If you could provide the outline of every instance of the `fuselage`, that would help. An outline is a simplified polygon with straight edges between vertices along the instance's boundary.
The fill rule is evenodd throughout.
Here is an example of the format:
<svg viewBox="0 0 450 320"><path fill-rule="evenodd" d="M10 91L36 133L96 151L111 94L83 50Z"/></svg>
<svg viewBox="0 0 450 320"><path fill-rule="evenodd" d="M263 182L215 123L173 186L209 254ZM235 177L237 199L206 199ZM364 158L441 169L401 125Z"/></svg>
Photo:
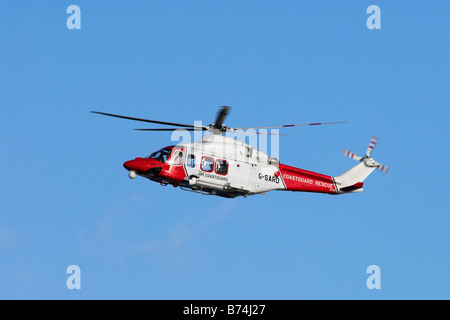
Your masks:
<svg viewBox="0 0 450 320"><path fill-rule="evenodd" d="M231 198L259 194L275 190L311 192L334 194L338 193L333 177L282 164L277 160L243 142L221 135L206 135L195 143L180 144L163 148L146 158L137 158L124 163L124 167L132 173L142 176L165 185L171 184L176 187L180 187L185 190Z"/></svg>

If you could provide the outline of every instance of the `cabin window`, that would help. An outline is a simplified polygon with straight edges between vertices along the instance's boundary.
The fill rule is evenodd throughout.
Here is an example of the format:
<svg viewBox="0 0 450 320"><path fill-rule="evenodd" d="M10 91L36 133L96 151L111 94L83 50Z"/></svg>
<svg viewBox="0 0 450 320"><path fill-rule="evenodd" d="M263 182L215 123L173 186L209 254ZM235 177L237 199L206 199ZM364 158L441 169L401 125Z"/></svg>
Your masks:
<svg viewBox="0 0 450 320"><path fill-rule="evenodd" d="M202 158L201 165L201 169L204 171L208 172L212 172L213 171L214 163L214 159L210 157L205 156Z"/></svg>
<svg viewBox="0 0 450 320"><path fill-rule="evenodd" d="M226 175L228 171L228 162L225 160L217 159L216 162L215 171L217 174Z"/></svg>
<svg viewBox="0 0 450 320"><path fill-rule="evenodd" d="M195 167L195 155L193 154L188 154L187 157L186 162L186 166L191 167Z"/></svg>

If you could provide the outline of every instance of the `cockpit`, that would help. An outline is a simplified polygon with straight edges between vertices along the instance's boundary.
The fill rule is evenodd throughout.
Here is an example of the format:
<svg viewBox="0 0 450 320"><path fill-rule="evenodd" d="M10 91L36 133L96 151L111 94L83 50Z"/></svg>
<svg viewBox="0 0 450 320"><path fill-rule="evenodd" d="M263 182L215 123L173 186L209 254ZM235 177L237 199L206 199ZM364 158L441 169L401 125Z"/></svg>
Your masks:
<svg viewBox="0 0 450 320"><path fill-rule="evenodd" d="M166 163L169 158L171 153L172 153L173 148L171 145L170 147L166 147L154 152L149 156L146 158L152 158L162 163Z"/></svg>
<svg viewBox="0 0 450 320"><path fill-rule="evenodd" d="M174 165L178 166L182 164L183 158L183 151L182 149L174 148L174 146L169 146L164 148L163 148L153 153L149 156L146 158L152 158L162 163L167 163L170 165Z"/></svg>

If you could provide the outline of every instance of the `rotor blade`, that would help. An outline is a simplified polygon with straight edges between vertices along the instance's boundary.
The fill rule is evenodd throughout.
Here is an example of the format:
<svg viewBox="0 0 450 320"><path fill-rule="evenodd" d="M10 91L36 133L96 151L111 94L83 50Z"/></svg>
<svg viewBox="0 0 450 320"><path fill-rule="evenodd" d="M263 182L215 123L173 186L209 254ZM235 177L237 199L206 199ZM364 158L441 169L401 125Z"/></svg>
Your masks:
<svg viewBox="0 0 450 320"><path fill-rule="evenodd" d="M243 129L241 130L254 129L262 129L281 128L287 127L306 126L320 125L337 124L346 123L346 121L342 121L344 122L334 122L320 123L316 123L298 124L285 125L277 126L268 126L254 127L236 128L235 128L236 130Z"/></svg>
<svg viewBox="0 0 450 320"><path fill-rule="evenodd" d="M359 161L363 158L359 156L347 149L344 149L343 151L343 155L352 159Z"/></svg>
<svg viewBox="0 0 450 320"><path fill-rule="evenodd" d="M142 131L169 131L184 130L191 131L202 130L200 131L208 130L202 127L196 127L194 128L151 128L135 129L133 130Z"/></svg>
<svg viewBox="0 0 450 320"><path fill-rule="evenodd" d="M292 136L288 134L269 133L255 132L254 132L255 134L264 135L269 135L284 136ZM253 132L246 132L251 134Z"/></svg>
<svg viewBox="0 0 450 320"><path fill-rule="evenodd" d="M369 157L372 151L378 140L378 138L374 136L373 135L370 141L370 143L366 152L366 156Z"/></svg>
<svg viewBox="0 0 450 320"><path fill-rule="evenodd" d="M138 121L153 123L165 125L171 125L181 127L187 127L194 128L197 126L186 124L182 124L178 123L168 122L153 120L138 118L126 116L119 115L101 112L95 111L91 111L91 113L94 113L108 116L131 120ZM201 128L205 128L207 127L203 127Z"/></svg>
<svg viewBox="0 0 450 320"><path fill-rule="evenodd" d="M382 172L385 174L387 174L389 170L389 167L381 164L380 165L379 163L377 168Z"/></svg>
<svg viewBox="0 0 450 320"><path fill-rule="evenodd" d="M217 115L216 119L214 123L214 127L217 129L221 129L224 121L229 111L230 107L226 106L222 106L219 111Z"/></svg>
<svg viewBox="0 0 450 320"><path fill-rule="evenodd" d="M252 134L267 135L285 136L291 136L288 134L283 134L273 133L261 132L255 131L253 132L249 131L251 132L247 132L243 133L245 132L240 133L245 135L249 134ZM230 132L235 132L235 134L241 134L237 131L227 131Z"/></svg>

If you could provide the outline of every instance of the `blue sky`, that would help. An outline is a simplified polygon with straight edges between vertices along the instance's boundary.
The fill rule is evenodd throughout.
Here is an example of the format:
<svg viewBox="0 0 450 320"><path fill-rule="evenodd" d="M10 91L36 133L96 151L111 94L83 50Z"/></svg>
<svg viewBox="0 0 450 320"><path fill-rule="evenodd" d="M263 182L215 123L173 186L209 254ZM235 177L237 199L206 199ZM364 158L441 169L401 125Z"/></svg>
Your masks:
<svg viewBox="0 0 450 320"><path fill-rule="evenodd" d="M1 1L0 6L0 84L2 168L0 227L0 299L450 299L450 267L448 179L449 77L449 1L132 1L73 1ZM362 155L372 135L380 137L372 156L392 168L386 176L377 171L366 179L364 193L339 196L317 194L281 192L231 200L194 194L170 186L164 187L141 178L130 180L121 163L171 144L169 133L134 132L137 123L90 114L91 110L186 123L201 120L206 124L212 123L220 105L232 106L226 125L239 127L348 120L344 125L284 129L279 132L292 135L280 138L280 162L336 177L357 163L340 155L344 147ZM73 3L81 8L81 30L68 30L66 8ZM366 7L374 4L381 8L381 30L368 30ZM81 290L69 290L66 285L68 265L78 265L81 270ZM381 271L381 290L368 290L366 267L377 264Z"/></svg>

